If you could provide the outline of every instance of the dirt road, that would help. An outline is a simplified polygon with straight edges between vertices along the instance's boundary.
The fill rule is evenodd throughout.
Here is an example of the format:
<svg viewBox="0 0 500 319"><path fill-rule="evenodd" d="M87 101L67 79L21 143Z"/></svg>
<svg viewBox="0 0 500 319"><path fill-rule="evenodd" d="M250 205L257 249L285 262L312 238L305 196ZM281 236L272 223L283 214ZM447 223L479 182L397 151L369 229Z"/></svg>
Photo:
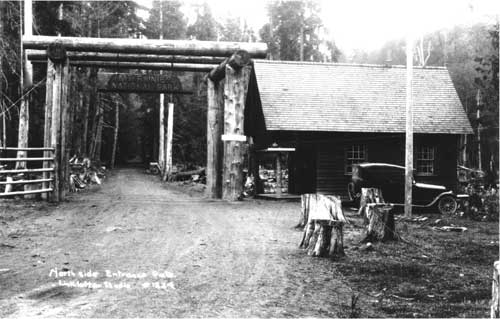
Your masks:
<svg viewBox="0 0 500 319"><path fill-rule="evenodd" d="M2 232L2 244L0 248L0 317L230 317L341 317L349 315L352 291L341 280L330 259L309 257L297 248L301 233L292 229L298 218L300 204L265 201L248 201L233 203L205 200L198 196L191 196L160 183L157 176L146 175L136 169L119 169L106 181L103 187L71 196L69 201L58 206L38 202L25 204L13 201L0 203L0 220ZM362 295L358 305L361 317L374 315L368 304ZM94 285L94 287L70 287L76 285ZM59 275L66 276L55 278L56 268Z"/></svg>

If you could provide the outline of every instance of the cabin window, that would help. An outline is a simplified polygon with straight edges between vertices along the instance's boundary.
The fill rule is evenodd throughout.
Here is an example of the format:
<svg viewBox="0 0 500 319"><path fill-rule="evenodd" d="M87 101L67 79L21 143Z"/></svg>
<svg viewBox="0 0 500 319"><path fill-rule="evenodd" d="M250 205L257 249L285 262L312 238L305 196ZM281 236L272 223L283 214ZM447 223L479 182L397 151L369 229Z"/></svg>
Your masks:
<svg viewBox="0 0 500 319"><path fill-rule="evenodd" d="M345 151L345 174L348 175L352 175L352 168L354 164L356 164L366 162L367 158L366 146L357 144L358 145L350 145L352 146L346 148Z"/></svg>
<svg viewBox="0 0 500 319"><path fill-rule="evenodd" d="M423 146L417 147L416 158L416 173L419 175L434 175L435 150L435 147Z"/></svg>

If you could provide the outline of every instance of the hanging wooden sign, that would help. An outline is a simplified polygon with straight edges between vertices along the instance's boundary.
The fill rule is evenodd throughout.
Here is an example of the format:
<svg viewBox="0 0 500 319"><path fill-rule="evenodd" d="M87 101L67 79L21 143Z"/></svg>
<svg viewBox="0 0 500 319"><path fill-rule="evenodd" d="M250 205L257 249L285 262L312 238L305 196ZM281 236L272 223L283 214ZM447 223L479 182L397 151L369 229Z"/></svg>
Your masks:
<svg viewBox="0 0 500 319"><path fill-rule="evenodd" d="M189 91L183 91L181 82L178 77L170 75L156 74L144 74L122 73L98 73L98 90L101 91L128 92L162 93L193 94Z"/></svg>

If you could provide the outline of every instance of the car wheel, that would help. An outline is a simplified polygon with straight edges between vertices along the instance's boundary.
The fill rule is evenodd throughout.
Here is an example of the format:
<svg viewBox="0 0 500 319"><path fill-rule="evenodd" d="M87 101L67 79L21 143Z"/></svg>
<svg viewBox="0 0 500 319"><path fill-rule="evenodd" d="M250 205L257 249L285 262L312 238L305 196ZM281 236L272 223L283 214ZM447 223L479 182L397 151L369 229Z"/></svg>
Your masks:
<svg viewBox="0 0 500 319"><path fill-rule="evenodd" d="M451 196L444 196L438 200L438 208L441 214L454 214L458 206L457 202L455 198Z"/></svg>

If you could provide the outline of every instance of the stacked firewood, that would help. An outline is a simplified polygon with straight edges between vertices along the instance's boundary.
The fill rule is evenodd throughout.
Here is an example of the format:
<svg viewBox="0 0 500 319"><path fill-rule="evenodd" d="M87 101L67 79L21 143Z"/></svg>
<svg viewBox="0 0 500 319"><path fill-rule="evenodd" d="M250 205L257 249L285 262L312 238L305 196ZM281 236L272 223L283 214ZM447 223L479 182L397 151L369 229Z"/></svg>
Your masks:
<svg viewBox="0 0 500 319"><path fill-rule="evenodd" d="M101 185L102 181L105 177L106 169L104 166L100 166L94 165L89 158L78 158L77 156L73 156L69 161L70 167L70 179L69 183L71 192L76 192L80 190L85 189L88 185L93 184Z"/></svg>

